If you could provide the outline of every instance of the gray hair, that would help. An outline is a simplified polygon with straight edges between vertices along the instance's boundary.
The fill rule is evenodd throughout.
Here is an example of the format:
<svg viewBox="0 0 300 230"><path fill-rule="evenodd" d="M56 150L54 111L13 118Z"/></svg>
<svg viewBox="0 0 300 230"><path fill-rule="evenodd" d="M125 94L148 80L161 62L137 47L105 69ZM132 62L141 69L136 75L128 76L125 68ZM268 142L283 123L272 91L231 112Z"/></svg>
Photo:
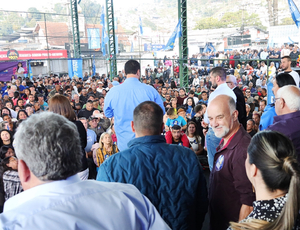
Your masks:
<svg viewBox="0 0 300 230"><path fill-rule="evenodd" d="M88 120L84 117L81 117L77 119L81 121L82 120L83 120L87 121Z"/></svg>
<svg viewBox="0 0 300 230"><path fill-rule="evenodd" d="M237 84L236 77L234 75L230 75L228 76L231 82L236 86L237 86Z"/></svg>
<svg viewBox="0 0 300 230"><path fill-rule="evenodd" d="M38 178L43 181L56 180L62 180L79 172L81 167L81 159L82 155L79 134L76 125L64 117L60 115L50 112L44 112L33 115L21 123L15 135L14 145L17 157L25 162L32 173Z"/></svg>
<svg viewBox="0 0 300 230"><path fill-rule="evenodd" d="M236 104L233 98L229 96L228 97L228 103L230 111L230 114L233 114L237 109L236 108Z"/></svg>
<svg viewBox="0 0 300 230"><path fill-rule="evenodd" d="M300 90L298 87L291 85L287 85L278 89L277 93L277 97L279 98L281 97L284 99L287 106L290 110L295 111L299 111L300 109Z"/></svg>

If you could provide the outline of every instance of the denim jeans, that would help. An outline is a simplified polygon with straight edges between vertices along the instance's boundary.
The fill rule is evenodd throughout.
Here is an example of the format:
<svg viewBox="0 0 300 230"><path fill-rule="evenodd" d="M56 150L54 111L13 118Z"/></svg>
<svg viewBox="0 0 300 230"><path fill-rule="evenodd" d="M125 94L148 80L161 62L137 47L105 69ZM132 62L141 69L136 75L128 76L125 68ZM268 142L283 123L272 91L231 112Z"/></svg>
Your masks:
<svg viewBox="0 0 300 230"><path fill-rule="evenodd" d="M209 128L209 129L206 135L206 144L208 156L208 160L210 171L212 171L214 162L214 157L216 153L216 149L218 146L221 140L221 138L216 137L212 128Z"/></svg>

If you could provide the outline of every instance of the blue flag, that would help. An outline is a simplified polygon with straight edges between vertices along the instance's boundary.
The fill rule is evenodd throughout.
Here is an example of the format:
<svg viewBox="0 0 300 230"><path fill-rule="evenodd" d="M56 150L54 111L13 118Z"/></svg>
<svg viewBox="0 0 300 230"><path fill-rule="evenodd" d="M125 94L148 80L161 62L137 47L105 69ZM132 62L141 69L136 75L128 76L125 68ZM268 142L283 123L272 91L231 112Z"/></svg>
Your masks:
<svg viewBox="0 0 300 230"><path fill-rule="evenodd" d="M95 76L96 72L95 60L93 56L92 67L93 76Z"/></svg>
<svg viewBox="0 0 300 230"><path fill-rule="evenodd" d="M174 48L175 39L178 37L178 38L182 36L182 30L181 19L180 19L177 25L168 42L164 49L165 50L169 50Z"/></svg>
<svg viewBox="0 0 300 230"><path fill-rule="evenodd" d="M88 48L91 49L99 49L100 47L100 33L98 28L89 28L87 29L88 39Z"/></svg>
<svg viewBox="0 0 300 230"><path fill-rule="evenodd" d="M118 37L119 36L115 35L115 44L116 54L118 54Z"/></svg>
<svg viewBox="0 0 300 230"><path fill-rule="evenodd" d="M274 37L269 38L267 48L268 50L270 47L274 47L274 43L273 38Z"/></svg>
<svg viewBox="0 0 300 230"><path fill-rule="evenodd" d="M33 76L31 67L30 62L29 60L28 63L28 77L32 78Z"/></svg>
<svg viewBox="0 0 300 230"><path fill-rule="evenodd" d="M131 42L131 48L130 52L134 52L133 42Z"/></svg>
<svg viewBox="0 0 300 230"><path fill-rule="evenodd" d="M100 18L100 25L105 26L105 17L104 6L102 6L102 12Z"/></svg>
<svg viewBox="0 0 300 230"><path fill-rule="evenodd" d="M82 69L83 71L82 64L82 59L68 59L68 70L69 76L72 80L73 77L79 78L82 78L83 77L82 74Z"/></svg>
<svg viewBox="0 0 300 230"><path fill-rule="evenodd" d="M299 10L293 0L288 0L289 7L291 12L291 15L295 23L298 28L300 27L300 14Z"/></svg>
<svg viewBox="0 0 300 230"><path fill-rule="evenodd" d="M214 46L213 47L212 43L206 43L206 45L203 51L204 53L209 52L215 51L213 52L217 51L216 50Z"/></svg>
<svg viewBox="0 0 300 230"><path fill-rule="evenodd" d="M294 44L295 42L289 37L287 38L291 41L287 43L291 44Z"/></svg>
<svg viewBox="0 0 300 230"><path fill-rule="evenodd" d="M101 50L103 54L104 57L106 55L106 51L105 46L107 43L109 39L106 32L104 25L102 28L102 37Z"/></svg>
<svg viewBox="0 0 300 230"><path fill-rule="evenodd" d="M105 46L109 40L108 36L106 32L105 25L105 18L104 7L102 7L102 11L101 18L100 22L102 26L102 37L101 46L101 50L103 54L104 57L106 55L106 51Z"/></svg>
<svg viewBox="0 0 300 230"><path fill-rule="evenodd" d="M139 17L139 22L140 34L143 35L143 30L141 17Z"/></svg>

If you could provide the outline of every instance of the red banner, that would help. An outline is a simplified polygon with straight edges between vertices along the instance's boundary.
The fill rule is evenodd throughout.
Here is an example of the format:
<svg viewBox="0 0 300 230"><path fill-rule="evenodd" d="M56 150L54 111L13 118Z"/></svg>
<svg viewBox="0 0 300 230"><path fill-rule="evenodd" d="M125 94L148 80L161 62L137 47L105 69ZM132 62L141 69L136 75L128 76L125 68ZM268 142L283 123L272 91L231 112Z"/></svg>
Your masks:
<svg viewBox="0 0 300 230"><path fill-rule="evenodd" d="M10 51L0 51L0 61L9 60L20 60L39 59L47 59L68 58L67 54L67 50L49 50L49 52L46 50L39 50L35 51L29 50L27 51L21 51L13 52L14 55L11 55L12 52Z"/></svg>

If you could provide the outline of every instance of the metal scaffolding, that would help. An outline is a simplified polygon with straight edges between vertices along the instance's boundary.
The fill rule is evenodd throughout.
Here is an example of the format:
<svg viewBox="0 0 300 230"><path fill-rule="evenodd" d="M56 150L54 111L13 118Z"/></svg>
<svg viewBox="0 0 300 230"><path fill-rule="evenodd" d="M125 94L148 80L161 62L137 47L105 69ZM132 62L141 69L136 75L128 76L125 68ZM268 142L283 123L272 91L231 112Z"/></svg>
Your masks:
<svg viewBox="0 0 300 230"><path fill-rule="evenodd" d="M109 53L110 67L110 77L111 79L116 76L117 76L117 69L116 54L115 35L115 26L114 17L113 0L106 0L106 9L107 21L108 35L109 39L108 46Z"/></svg>
<svg viewBox="0 0 300 230"><path fill-rule="evenodd" d="M71 12L72 27L73 31L73 35L74 53L74 58L79 58L81 57L80 42L80 37L79 26L78 17L77 4L77 0L70 0Z"/></svg>
<svg viewBox="0 0 300 230"><path fill-rule="evenodd" d="M179 56L180 62L179 60L179 65L180 73L179 71L180 79L180 86L186 88L187 90L188 86L188 69L187 65L188 57L187 35L187 4L186 0L178 0L178 17L179 21L181 18L182 26L182 37L179 38Z"/></svg>

